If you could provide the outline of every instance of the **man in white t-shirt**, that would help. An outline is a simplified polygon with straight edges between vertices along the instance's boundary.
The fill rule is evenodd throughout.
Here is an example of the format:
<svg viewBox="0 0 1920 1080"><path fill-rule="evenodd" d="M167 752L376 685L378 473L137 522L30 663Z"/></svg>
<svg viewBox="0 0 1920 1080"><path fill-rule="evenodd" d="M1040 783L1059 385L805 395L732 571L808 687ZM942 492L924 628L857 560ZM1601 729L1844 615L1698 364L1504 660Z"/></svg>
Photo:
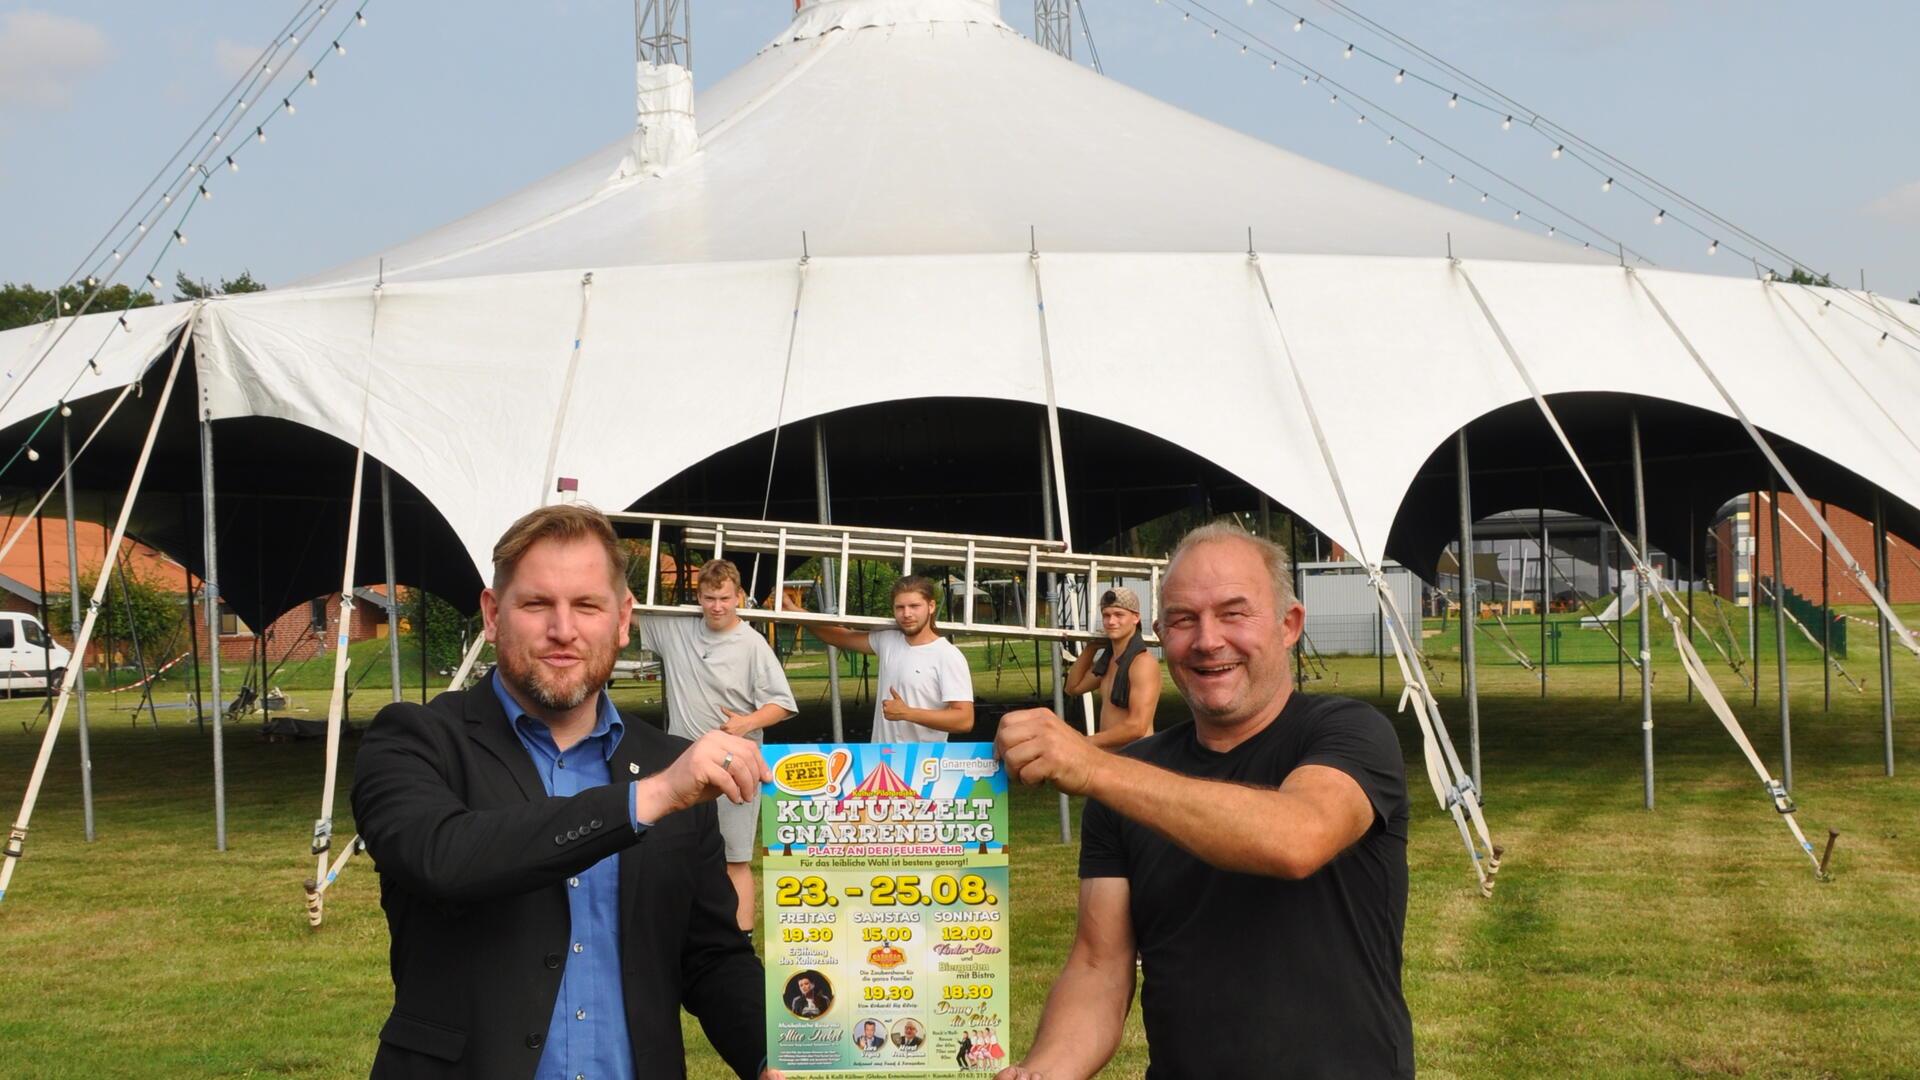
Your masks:
<svg viewBox="0 0 1920 1080"><path fill-rule="evenodd" d="M837 648L871 654L879 658L872 742L945 742L950 735L967 735L974 725L973 692L968 661L956 646L936 632L933 619L936 610L934 582L924 577L910 575L896 582L891 593L896 629L865 632L843 627L807 624L818 639Z"/></svg>
<svg viewBox="0 0 1920 1080"><path fill-rule="evenodd" d="M726 559L715 559L702 564L696 582L702 617L647 615L640 618L643 645L660 656L664 670L669 733L693 740L716 728L761 743L763 729L797 714L795 700L780 663L766 639L737 615L743 596L738 568ZM724 841L727 870L739 899L739 928L750 933L755 921L755 893L750 863L759 823L758 793L740 806L729 801L719 809L719 826Z"/></svg>

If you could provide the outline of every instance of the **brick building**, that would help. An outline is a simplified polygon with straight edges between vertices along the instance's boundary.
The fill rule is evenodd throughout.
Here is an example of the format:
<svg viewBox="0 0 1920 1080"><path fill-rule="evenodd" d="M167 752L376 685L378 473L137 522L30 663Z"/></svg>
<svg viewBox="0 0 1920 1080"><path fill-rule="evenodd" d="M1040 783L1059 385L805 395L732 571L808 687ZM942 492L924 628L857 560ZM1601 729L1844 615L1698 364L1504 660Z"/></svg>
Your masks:
<svg viewBox="0 0 1920 1080"><path fill-rule="evenodd" d="M1742 499L1736 513L1714 525L1710 556L1714 590L1724 597L1745 605L1748 591L1746 559L1738 555L1748 534L1753 537L1753 573L1769 581L1773 575L1774 536L1770 495L1758 492ZM1778 538L1782 562L1782 577L1788 589L1817 604L1822 594L1821 532L1791 493L1783 493L1780 500L1781 525ZM1890 533L1888 543L1889 599L1894 602L1920 601L1920 548ZM1842 542L1870 575L1876 573L1872 522L1838 507L1828 507L1824 516ZM1872 602L1829 549L1827 594L1833 604L1867 604Z"/></svg>
<svg viewBox="0 0 1920 1080"><path fill-rule="evenodd" d="M44 554L46 593L64 599L69 579L64 517L41 517L36 538L31 527L0 564L0 609L38 614L41 603L41 559ZM331 596L298 603L275 619L264 633L269 664L298 663L330 650L338 629L339 597ZM189 588L196 598L195 623L201 660L207 657L203 611L198 602L201 582L179 563L158 550L124 538L119 561L128 575L185 603ZM386 598L384 585L358 590L349 635L351 642L385 636ZM76 551L82 580L90 580L104 563L110 530L99 523L80 521L75 526ZM225 661L245 663L260 643L253 629L223 608L220 652ZM187 651L189 639L184 627L174 642L142 642L144 658L155 667ZM131 643L113 642L117 663L133 664ZM97 640L89 646L89 664L99 664L103 644ZM64 644L71 645L71 635L57 634Z"/></svg>

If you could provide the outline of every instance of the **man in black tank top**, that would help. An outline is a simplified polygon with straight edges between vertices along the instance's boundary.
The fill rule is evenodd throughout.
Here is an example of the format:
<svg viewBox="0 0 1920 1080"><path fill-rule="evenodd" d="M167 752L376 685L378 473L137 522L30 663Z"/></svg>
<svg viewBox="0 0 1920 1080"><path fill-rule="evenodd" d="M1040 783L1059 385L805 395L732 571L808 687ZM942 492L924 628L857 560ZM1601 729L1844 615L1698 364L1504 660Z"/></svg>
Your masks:
<svg viewBox="0 0 1920 1080"><path fill-rule="evenodd" d="M1139 630L1141 618L1139 595L1128 587L1105 589L1100 600L1102 627L1108 641L1084 649L1075 660L1064 681L1066 694L1077 696L1099 688L1103 697L1097 732L1091 737L1094 746L1115 751L1151 733L1161 691L1160 663L1146 647Z"/></svg>
<svg viewBox="0 0 1920 1080"><path fill-rule="evenodd" d="M1411 1019L1401 989L1408 811L1403 755L1386 717L1362 702L1296 693L1287 660L1304 622L1282 551L1230 525L1211 525L1189 534L1174 551L1163 586L1160 636L1168 666L1194 718L1110 754L1042 709L1007 715L995 746L1015 777L1089 797L1082 824L1080 918L1075 943L1049 998L1033 1047L1001 1080L1073 1080L1097 1073L1117 1048L1132 995L1138 954L1151 1080L1195 1077L1412 1078Z"/></svg>

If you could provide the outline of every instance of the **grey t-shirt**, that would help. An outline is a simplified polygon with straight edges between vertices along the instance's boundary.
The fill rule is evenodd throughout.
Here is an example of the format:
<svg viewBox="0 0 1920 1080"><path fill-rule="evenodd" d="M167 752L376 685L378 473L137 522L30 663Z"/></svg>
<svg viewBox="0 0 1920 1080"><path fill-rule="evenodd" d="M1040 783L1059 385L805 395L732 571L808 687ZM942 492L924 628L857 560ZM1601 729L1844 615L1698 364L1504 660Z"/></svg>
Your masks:
<svg viewBox="0 0 1920 1080"><path fill-rule="evenodd" d="M744 621L725 631L710 631L701 617L646 615L640 619L643 646L662 657L670 733L691 739L724 725L727 718L722 709L741 716L768 704L777 704L791 713L797 711L794 697L777 657L766 640ZM759 742L762 733L756 730L749 736Z"/></svg>
<svg viewBox="0 0 1920 1080"><path fill-rule="evenodd" d="M888 721L883 710L891 691L897 688L908 706L925 709L944 709L949 702L973 700L971 676L966 657L948 638L940 637L925 645L909 645L902 631L894 629L870 631L868 641L879 662L872 742L946 742L948 734L912 721Z"/></svg>

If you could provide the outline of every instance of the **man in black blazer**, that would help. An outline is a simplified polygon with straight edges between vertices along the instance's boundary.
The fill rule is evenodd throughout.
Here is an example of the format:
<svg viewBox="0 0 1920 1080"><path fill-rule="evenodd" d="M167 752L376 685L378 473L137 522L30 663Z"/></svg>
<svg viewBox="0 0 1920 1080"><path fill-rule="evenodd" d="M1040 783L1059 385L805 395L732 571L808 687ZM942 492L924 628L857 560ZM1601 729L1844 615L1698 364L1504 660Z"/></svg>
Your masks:
<svg viewBox="0 0 1920 1080"><path fill-rule="evenodd" d="M714 731L693 744L617 714L603 692L615 656L628 637L627 557L605 516L588 507L545 507L517 521L494 549L494 584L481 595L487 635L498 651L498 667L472 690L444 693L427 705L393 704L380 711L361 743L352 794L356 822L380 873L396 1002L381 1034L372 1076L528 1080L584 1075L619 1079L685 1076L679 1009L693 1013L724 1060L741 1078L767 1077L762 967L735 921L737 898L728 879L712 800L742 801L770 774L752 741Z"/></svg>

